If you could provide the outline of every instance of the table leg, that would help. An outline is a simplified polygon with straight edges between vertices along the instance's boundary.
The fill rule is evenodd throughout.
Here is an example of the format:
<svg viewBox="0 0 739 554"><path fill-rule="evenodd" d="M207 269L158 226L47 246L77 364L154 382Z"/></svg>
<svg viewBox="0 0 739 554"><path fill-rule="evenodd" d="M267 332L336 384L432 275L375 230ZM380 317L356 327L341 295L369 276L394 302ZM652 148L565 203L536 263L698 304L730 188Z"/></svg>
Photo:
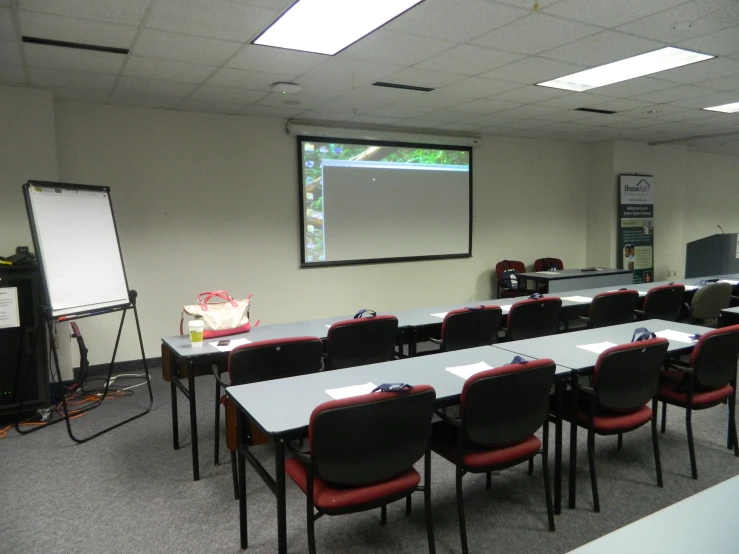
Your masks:
<svg viewBox="0 0 739 554"><path fill-rule="evenodd" d="M285 471L285 447L283 439L280 439L275 442L275 481L276 487L275 492L277 508L278 554L287 554L286 510Z"/></svg>
<svg viewBox="0 0 739 554"><path fill-rule="evenodd" d="M192 362L189 362L188 367L188 386L190 415L191 437L192 450L193 480L198 481L199 479L199 463L198 442L197 423L196 400L194 370Z"/></svg>
<svg viewBox="0 0 739 554"><path fill-rule="evenodd" d="M555 386L555 454L554 497L554 510L555 514L561 514L561 499L562 477L562 440L563 436L562 429L562 404L564 383L561 379L556 381Z"/></svg>
<svg viewBox="0 0 739 554"><path fill-rule="evenodd" d="M577 454L577 429L576 416L578 408L578 375L573 375L571 382L571 393L572 397L571 404L572 413L570 425L570 449L569 472L569 500L568 505L570 509L574 509L576 505L576 476Z"/></svg>
<svg viewBox="0 0 739 554"><path fill-rule="evenodd" d="M242 549L248 548L247 508L246 489L245 477L246 473L245 467L246 463L245 457L242 451L242 442L243 428L247 423L239 410L238 421L238 460L238 470L239 510L240 540Z"/></svg>
<svg viewBox="0 0 739 554"><path fill-rule="evenodd" d="M171 404L172 418L173 442L174 450L178 450L180 446L179 443L178 417L177 400L177 389L175 381L179 379L179 376L170 375Z"/></svg>

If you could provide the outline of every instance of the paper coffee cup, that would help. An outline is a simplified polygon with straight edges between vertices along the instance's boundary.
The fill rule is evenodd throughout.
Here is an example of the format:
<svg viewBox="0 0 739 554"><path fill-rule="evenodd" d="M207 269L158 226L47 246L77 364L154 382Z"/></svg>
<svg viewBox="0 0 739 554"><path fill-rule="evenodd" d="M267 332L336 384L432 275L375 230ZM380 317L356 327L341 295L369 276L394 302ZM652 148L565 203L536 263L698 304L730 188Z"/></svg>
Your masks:
<svg viewBox="0 0 739 554"><path fill-rule="evenodd" d="M203 342L203 337L204 325L203 321L199 320L188 321L188 328L190 336L191 346L196 347L202 346Z"/></svg>

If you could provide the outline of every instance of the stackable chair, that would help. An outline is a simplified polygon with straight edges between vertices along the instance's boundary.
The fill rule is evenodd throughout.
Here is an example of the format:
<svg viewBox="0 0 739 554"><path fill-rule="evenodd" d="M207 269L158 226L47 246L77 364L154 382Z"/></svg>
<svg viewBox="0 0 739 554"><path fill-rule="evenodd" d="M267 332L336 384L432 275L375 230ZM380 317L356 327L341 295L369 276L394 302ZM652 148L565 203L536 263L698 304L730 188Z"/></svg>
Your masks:
<svg viewBox="0 0 739 554"><path fill-rule="evenodd" d="M669 285L657 286L650 289L644 298L642 309L637 309L636 313L639 319L659 319L671 321L677 321L683 311L685 286L678 284L671 284Z"/></svg>
<svg viewBox="0 0 739 554"><path fill-rule="evenodd" d="M711 282L700 287L694 294L691 302L688 307L689 321L708 326L716 326L722 309L728 308L731 300L731 285L726 282Z"/></svg>
<svg viewBox="0 0 739 554"><path fill-rule="evenodd" d="M468 552L462 484L462 478L468 473L486 473L486 489L491 489L491 472L508 468L529 461L529 475L533 470L533 458L541 453L549 531L555 530L548 469L548 399L555 372L555 363L548 358L521 363L514 363L477 373L466 380L461 393L458 418L437 412L442 421L434 423L432 433L432 450L455 465L457 502L462 550L464 554ZM535 434L543 425L543 442Z"/></svg>
<svg viewBox="0 0 739 554"><path fill-rule="evenodd" d="M666 427L666 404L684 407L692 477L697 480L697 472L691 419L692 411L711 408L727 401L729 414L727 448L733 448L735 456L739 456L735 416L737 360L739 356L739 324L705 332L698 340L687 364L674 360L668 360L666 369L661 376L658 398L662 403L662 421L661 430L664 434Z"/></svg>
<svg viewBox="0 0 739 554"><path fill-rule="evenodd" d="M634 290L618 290L614 291L600 293L594 296L590 305L588 316L581 316L579 317L587 322L587 328L597 328L633 322L639 299L638 291Z"/></svg>
<svg viewBox="0 0 739 554"><path fill-rule="evenodd" d="M538 272L543 271L547 271L560 270L564 269L563 263L561 259L557 258L540 258L534 261L534 270Z"/></svg>
<svg viewBox="0 0 739 554"><path fill-rule="evenodd" d="M571 400L566 402L563 418L588 430L587 445L594 511L600 512L594 456L595 435L618 435L618 449L622 447L622 435L651 422L653 447L658 486L663 487L657 432L657 394L660 372L669 343L664 338L655 338L611 347L600 354L591 377L590 386L581 386L577 412L573 415Z"/></svg>
<svg viewBox="0 0 739 554"><path fill-rule="evenodd" d="M452 310L445 315L442 325L440 339L430 338L432 342L440 345L442 351L451 351L495 344L498 340L498 332L503 313L499 306L480 306L478 307Z"/></svg>
<svg viewBox="0 0 739 554"><path fill-rule="evenodd" d="M525 264L520 261L503 260L497 263L495 267L497 279L497 297L502 298L524 296L529 295L536 291L526 289L526 282L516 277L515 273L524 273L526 270Z"/></svg>
<svg viewBox="0 0 739 554"><path fill-rule="evenodd" d="M394 356L394 349L398 326L398 321L395 316L387 315L381 315L373 317L343 320L335 323L328 329L326 344L326 369L337 369L390 361Z"/></svg>
<svg viewBox="0 0 739 554"><path fill-rule="evenodd" d="M542 298L522 300L513 304L508 313L506 333L506 339L510 341L520 340L555 334L559 329L559 321L562 302L559 297L542 297Z"/></svg>
<svg viewBox="0 0 739 554"><path fill-rule="evenodd" d="M307 526L309 553L315 554L314 522L323 515L340 515L381 508L381 522L386 523L386 505L406 497L406 512L410 514L412 493L421 490L424 494L429 553L435 553L432 515L430 500L430 466L429 433L435 399L435 390L428 385L415 385L407 392L378 392L324 403L313 409L309 426L310 452L303 451L289 443L294 456L285 462L285 471L307 496ZM422 457L424 461L424 483L419 487L422 478L413 466Z"/></svg>
<svg viewBox="0 0 739 554"><path fill-rule="evenodd" d="M316 337L296 337L255 342L238 346L231 351L228 358L228 371L230 383L225 383L214 366L214 373L217 383L217 395L220 387L246 384L319 372L323 367L322 355L323 351L322 341ZM237 443L237 407L224 395L219 397L219 404L225 405L226 413L227 439L230 452L235 495L238 496L236 461ZM250 425L247 431L247 445L254 445L266 442L266 438ZM215 463L219 463L220 409L217 405L215 423Z"/></svg>

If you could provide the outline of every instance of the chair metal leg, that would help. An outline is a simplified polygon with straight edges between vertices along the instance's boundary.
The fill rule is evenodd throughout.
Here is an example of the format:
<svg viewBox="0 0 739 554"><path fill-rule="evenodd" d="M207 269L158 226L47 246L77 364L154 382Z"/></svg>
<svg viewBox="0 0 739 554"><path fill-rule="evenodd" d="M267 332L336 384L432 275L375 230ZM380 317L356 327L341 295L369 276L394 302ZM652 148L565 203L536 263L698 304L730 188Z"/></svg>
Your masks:
<svg viewBox="0 0 739 554"><path fill-rule="evenodd" d="M623 434L621 433L618 434L617 450L622 450L623 444Z"/></svg>
<svg viewBox="0 0 739 554"><path fill-rule="evenodd" d="M460 535L463 554L468 554L468 549L464 511L462 485L462 468L458 464L456 467L456 490L458 514L460 529Z"/></svg>
<svg viewBox="0 0 739 554"><path fill-rule="evenodd" d="M666 428L666 417L667 403L663 401L662 406L662 414L661 429L661 433L665 434Z"/></svg>
<svg viewBox="0 0 739 554"><path fill-rule="evenodd" d="M688 441L690 459L691 467L691 474L693 479L697 479L697 467L696 463L694 446L692 428L692 411L690 407L686 407L686 425Z"/></svg>
<svg viewBox="0 0 739 554"><path fill-rule="evenodd" d="M486 490L490 490L491 488L491 480L492 472L487 472L486 475Z"/></svg>
<svg viewBox="0 0 739 554"><path fill-rule="evenodd" d="M657 401L654 399L653 406L653 413L651 421L651 427L655 465L657 476L657 483L659 487L663 487L663 482L659 446L658 442L657 421Z"/></svg>
<svg viewBox="0 0 739 554"><path fill-rule="evenodd" d="M533 475L534 467L534 462L533 458L530 458L528 464L528 474L529 476Z"/></svg>
<svg viewBox="0 0 739 554"><path fill-rule="evenodd" d="M733 447L735 456L739 456L739 444L737 440L737 432L735 416L736 397L734 393L728 400L729 412L728 449Z"/></svg>
<svg viewBox="0 0 739 554"><path fill-rule="evenodd" d="M410 515L412 511L412 506L411 495L409 494L406 498L406 515Z"/></svg>
<svg viewBox="0 0 739 554"><path fill-rule="evenodd" d="M232 475L234 490L234 495L237 500L239 497L238 479L237 468L237 454L235 450L231 452L231 461Z"/></svg>
<svg viewBox="0 0 739 554"><path fill-rule="evenodd" d="M588 429L587 445L589 466L594 509L595 512L599 512L600 510L596 476L594 458L594 440L595 434L592 429Z"/></svg>
<svg viewBox="0 0 739 554"><path fill-rule="evenodd" d="M545 500L546 500L549 529L551 532L555 531L554 514L552 498L548 465L548 431L549 421L544 422L542 458L542 468L544 480L545 494Z"/></svg>
<svg viewBox="0 0 739 554"><path fill-rule="evenodd" d="M435 554L435 544L433 518L431 506L431 460L430 451L427 449L424 459L424 508L426 521L429 550L429 554ZM408 507L410 507L410 495L408 498Z"/></svg>
<svg viewBox="0 0 739 554"><path fill-rule="evenodd" d="M316 554L315 537L315 521L314 508L312 500L308 495L307 497L307 528L308 542L309 554Z"/></svg>
<svg viewBox="0 0 739 554"><path fill-rule="evenodd" d="M387 505L382 505L381 508L381 524L383 525L387 523Z"/></svg>
<svg viewBox="0 0 739 554"><path fill-rule="evenodd" d="M215 393L215 427L214 434L215 438L214 455L214 465L219 465L220 461L220 414L220 385L216 380Z"/></svg>

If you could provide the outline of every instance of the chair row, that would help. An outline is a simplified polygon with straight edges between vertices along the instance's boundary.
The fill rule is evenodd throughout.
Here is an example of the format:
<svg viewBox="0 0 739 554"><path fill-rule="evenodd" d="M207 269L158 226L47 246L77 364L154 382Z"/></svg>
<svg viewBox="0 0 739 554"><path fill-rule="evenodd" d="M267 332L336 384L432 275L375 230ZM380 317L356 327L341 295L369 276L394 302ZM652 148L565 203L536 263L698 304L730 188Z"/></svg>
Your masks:
<svg viewBox="0 0 739 554"><path fill-rule="evenodd" d="M338 515L381 507L381 520L385 521L387 504L405 498L410 512L410 495L417 490L424 493L430 553L434 551L433 524L430 506L430 454L431 450L455 465L457 503L462 551L468 552L461 478L468 473L486 473L486 487L491 487L491 473L529 461L529 474L533 472L533 459L541 454L549 530L554 530L548 467L548 422L554 411L549 397L556 366L551 359L527 361L514 359L510 364L478 373L465 380L460 397L458 418L434 409L435 393L430 386L416 385L405 387L402 392L380 392L324 403L314 408L308 431L309 449L291 445L294 457L286 462L286 471L306 495L310 553L315 553L314 521L323 514ZM669 341L657 337L612 347L600 353L587 387L574 387L566 399L563 417L588 430L587 445L594 510L600 511L594 456L595 435L617 435L621 447L622 435L650 423L658 486L662 486L657 427L658 402L663 402L662 429L665 433L665 404L684 407L692 477L698 478L691 422L691 412L729 402L729 432L726 445L739 457L739 446L734 415L737 362L739 355L739 325L707 331L699 339L687 364L665 358ZM300 338L252 343L235 348L229 356L229 371L232 384L245 384L260 380L290 377L318 371L322 368L322 343L317 337ZM424 458L424 484L413 465ZM259 444L254 435L247 428L246 445ZM229 447L234 453L238 446L230 441ZM434 413L440 420L432 423Z"/></svg>
<svg viewBox="0 0 739 554"><path fill-rule="evenodd" d="M531 294L536 291L526 289L526 283L519 282L516 273L526 273L526 266L522 261L504 260L497 263L495 267L497 282L497 298L524 296ZM535 260L534 265L534 271L538 272L543 271L548 271L563 270L564 266L561 259L548 257Z"/></svg>

